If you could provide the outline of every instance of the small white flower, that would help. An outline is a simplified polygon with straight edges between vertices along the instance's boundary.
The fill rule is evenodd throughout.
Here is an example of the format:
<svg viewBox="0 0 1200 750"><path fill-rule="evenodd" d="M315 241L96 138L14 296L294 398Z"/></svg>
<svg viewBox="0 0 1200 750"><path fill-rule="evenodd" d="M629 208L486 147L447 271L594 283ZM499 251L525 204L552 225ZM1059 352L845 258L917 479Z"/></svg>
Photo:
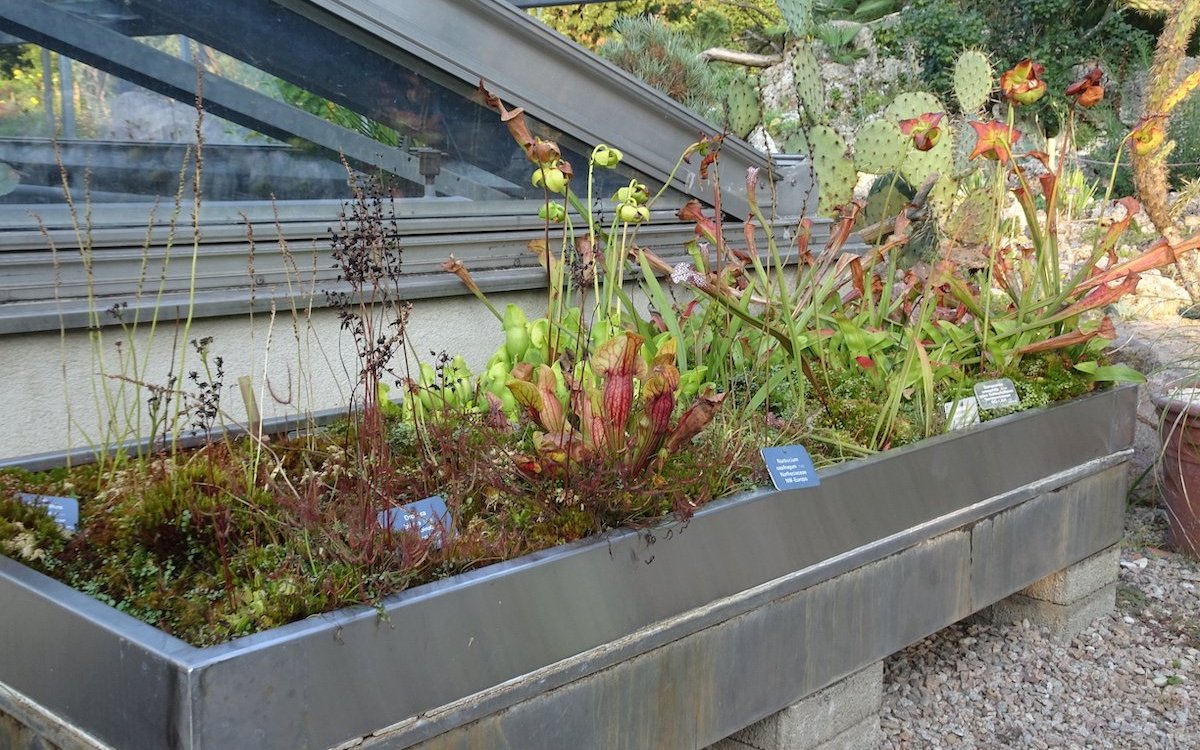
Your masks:
<svg viewBox="0 0 1200 750"><path fill-rule="evenodd" d="M671 275L671 281L675 284L681 284L686 283L700 288L707 287L707 282L703 276L694 269L690 264L684 263L680 263L673 268Z"/></svg>

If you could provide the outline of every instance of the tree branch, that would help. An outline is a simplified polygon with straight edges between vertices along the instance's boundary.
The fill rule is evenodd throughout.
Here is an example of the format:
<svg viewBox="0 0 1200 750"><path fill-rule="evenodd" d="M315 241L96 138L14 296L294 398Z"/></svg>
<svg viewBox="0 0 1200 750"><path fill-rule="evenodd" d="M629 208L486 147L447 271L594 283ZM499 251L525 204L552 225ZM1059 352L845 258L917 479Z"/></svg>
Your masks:
<svg viewBox="0 0 1200 750"><path fill-rule="evenodd" d="M712 47L701 52L697 55L701 60L726 62L743 66L765 68L782 62L782 55L764 55L737 51L719 47Z"/></svg>

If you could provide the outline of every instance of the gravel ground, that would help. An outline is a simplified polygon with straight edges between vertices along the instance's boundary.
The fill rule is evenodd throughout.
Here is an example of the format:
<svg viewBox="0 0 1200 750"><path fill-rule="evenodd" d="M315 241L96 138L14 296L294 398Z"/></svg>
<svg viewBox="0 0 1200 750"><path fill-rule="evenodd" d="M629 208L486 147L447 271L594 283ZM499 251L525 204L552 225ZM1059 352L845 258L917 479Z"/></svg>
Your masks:
<svg viewBox="0 0 1200 750"><path fill-rule="evenodd" d="M1181 318L1178 311L1187 304L1186 293L1165 274L1151 272L1144 274L1136 292L1110 309L1119 332L1116 358L1149 375L1149 383L1141 389L1135 455L1131 472L1133 508L1128 512L1115 611L1066 642L1029 623L998 626L967 619L885 659L882 723L885 749L953 748L990 750L1057 749L1200 750L1200 561L1162 550L1165 520L1153 469L1159 452L1158 419L1147 394L1164 392L1196 378L1200 368L1200 321ZM1067 244L1085 254L1090 243L1075 241ZM1083 257L1063 257L1067 266ZM1139 216L1139 226L1150 227L1149 221Z"/></svg>
<svg viewBox="0 0 1200 750"><path fill-rule="evenodd" d="M1056 641L1048 632L1025 623L998 627L965 620L894 655L885 662L882 716L883 748L1056 748L1067 749L1120 748L1190 750L1200 748L1200 565L1195 560L1159 549L1165 525L1159 512L1141 505L1130 511L1122 552L1116 611L1068 641Z"/></svg>
<svg viewBox="0 0 1200 750"><path fill-rule="evenodd" d="M1200 750L1200 561L1162 550L1166 522L1153 469L1159 451L1158 422L1147 393L1167 391L1200 372L1200 321L1179 318L1182 290L1163 292L1162 279L1140 291L1126 317L1118 321L1118 358L1148 374L1150 383L1141 390L1135 455L1131 474L1133 506L1127 515L1116 610L1067 642L1027 623L999 626L968 620L943 630L885 660L882 725L885 749L953 748L991 750L1035 748L1075 749Z"/></svg>

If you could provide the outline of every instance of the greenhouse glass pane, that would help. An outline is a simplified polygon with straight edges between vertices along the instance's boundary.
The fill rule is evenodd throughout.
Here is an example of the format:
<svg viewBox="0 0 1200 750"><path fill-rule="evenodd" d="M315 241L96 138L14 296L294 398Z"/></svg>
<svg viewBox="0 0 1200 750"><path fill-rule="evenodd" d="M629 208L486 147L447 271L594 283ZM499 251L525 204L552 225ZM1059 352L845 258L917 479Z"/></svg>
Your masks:
<svg viewBox="0 0 1200 750"><path fill-rule="evenodd" d="M494 112L484 106L478 93L396 50L377 51L314 20L263 0L197 0L188 3L135 0L121 3L93 0L64 3L21 0L26 9L20 25L37 31L26 39L0 34L0 118L0 204L63 203L63 171L77 199L86 191L92 204L166 201L190 190L186 159L197 140L196 81L202 72L203 197L205 201L308 201L349 198L346 167L377 176L390 196L420 212L423 203L463 202L462 213L494 213L514 201L543 199L542 191L529 183L533 169ZM582 173L587 162L566 136L531 120L535 135L560 142L565 156ZM593 194L605 197L634 176L628 170L600 171Z"/></svg>

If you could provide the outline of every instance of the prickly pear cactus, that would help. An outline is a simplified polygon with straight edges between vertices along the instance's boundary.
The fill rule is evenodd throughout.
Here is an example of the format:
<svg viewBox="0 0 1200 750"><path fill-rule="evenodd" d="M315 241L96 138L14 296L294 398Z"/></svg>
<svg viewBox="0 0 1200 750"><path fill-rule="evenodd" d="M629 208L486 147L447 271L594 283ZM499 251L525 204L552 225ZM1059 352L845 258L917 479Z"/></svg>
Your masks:
<svg viewBox="0 0 1200 750"><path fill-rule="evenodd" d="M997 207L994 197L986 190L979 189L971 192L954 209L945 225L946 234L953 240L964 245L978 245L988 242L996 217Z"/></svg>
<svg viewBox="0 0 1200 750"><path fill-rule="evenodd" d="M911 226L909 231L908 240L897 259L900 267L907 268L920 263L931 264L939 258L940 246L937 223L929 218Z"/></svg>
<svg viewBox="0 0 1200 750"><path fill-rule="evenodd" d="M868 192L865 204L859 222L859 228L871 225L899 214L911 201L915 194L915 188L896 173L886 173L877 177ZM913 224L909 229L909 239L901 255L900 262L902 266L908 267L919 261L928 262L937 255L937 233L935 223L927 217Z"/></svg>
<svg viewBox="0 0 1200 750"><path fill-rule="evenodd" d="M890 172L879 175L869 189L861 216L864 224L872 224L897 215L912 199L916 190L897 173Z"/></svg>
<svg viewBox="0 0 1200 750"><path fill-rule="evenodd" d="M758 91L755 85L750 80L741 80L730 86L726 96L726 121L730 131L739 137L746 138L761 121L761 108Z"/></svg>
<svg viewBox="0 0 1200 750"><path fill-rule="evenodd" d="M980 167L982 160L971 160L969 157L975 146L974 130L969 125L970 120L962 117L955 117L950 120L952 130L955 136L951 145L953 166L951 174L952 179L959 181L974 173Z"/></svg>
<svg viewBox="0 0 1200 750"><path fill-rule="evenodd" d="M956 189L956 184L952 176L954 167L953 158L953 146L954 134L949 123L944 119L941 136L933 148L924 152L914 149L909 149L900 173L912 184L919 187L929 175L935 172L940 176L931 194L931 200L937 211L944 211L950 204ZM885 117L895 123L931 112L946 112L945 106L933 95L922 92L901 94L885 109Z"/></svg>
<svg viewBox="0 0 1200 750"><path fill-rule="evenodd" d="M858 131L854 146L854 165L861 171L878 174L897 171L903 164L908 148L908 140L902 133L897 124L885 118L880 118L867 123Z"/></svg>
<svg viewBox="0 0 1200 750"><path fill-rule="evenodd" d="M790 133L782 142L783 152L789 154L800 154L811 155L811 148L806 134L803 129Z"/></svg>
<svg viewBox="0 0 1200 750"><path fill-rule="evenodd" d="M807 134L810 146L811 155L818 185L818 214L832 217L836 216L838 207L847 203L852 199L858 174L851 159L847 155L847 146L843 138L830 126L819 125L810 129Z"/></svg>
<svg viewBox="0 0 1200 750"><path fill-rule="evenodd" d="M794 86L798 101L802 106L807 122L815 124L823 121L827 115L819 64L809 44L800 44L796 48L791 62Z"/></svg>
<svg viewBox="0 0 1200 750"><path fill-rule="evenodd" d="M776 0L777 5L790 31L796 36L805 36L810 33L813 25L813 12L814 0Z"/></svg>
<svg viewBox="0 0 1200 750"><path fill-rule="evenodd" d="M958 58L955 64L953 78L954 92L962 111L968 113L978 112L986 103L992 91L994 71L986 55L978 50L965 50Z"/></svg>

